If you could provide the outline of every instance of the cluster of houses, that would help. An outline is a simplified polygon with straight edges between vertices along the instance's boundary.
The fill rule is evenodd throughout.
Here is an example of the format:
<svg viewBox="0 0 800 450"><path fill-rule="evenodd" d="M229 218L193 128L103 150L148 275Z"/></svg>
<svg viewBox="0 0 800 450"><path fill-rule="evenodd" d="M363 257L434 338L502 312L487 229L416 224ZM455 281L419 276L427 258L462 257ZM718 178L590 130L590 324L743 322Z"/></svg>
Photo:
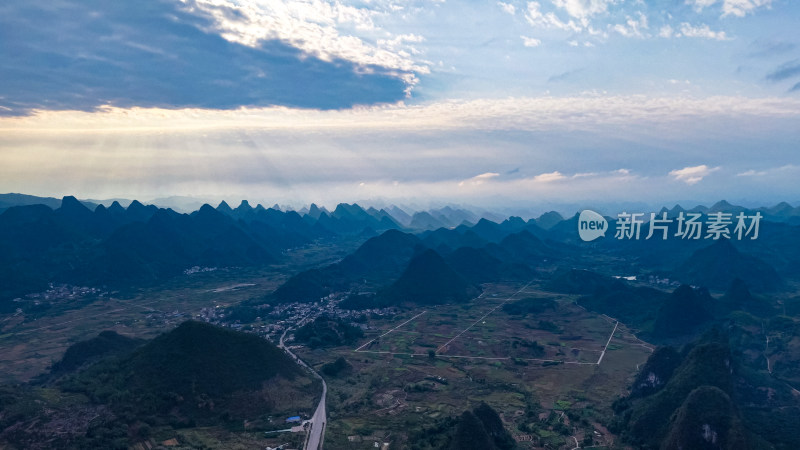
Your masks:
<svg viewBox="0 0 800 450"><path fill-rule="evenodd" d="M28 294L24 298L17 298L12 301L19 303L26 301L31 301L36 305L47 302L52 303L65 300L74 300L92 296L103 297L110 295L107 291L95 287L75 286L67 284L63 284L49 283L48 290L41 292Z"/></svg>

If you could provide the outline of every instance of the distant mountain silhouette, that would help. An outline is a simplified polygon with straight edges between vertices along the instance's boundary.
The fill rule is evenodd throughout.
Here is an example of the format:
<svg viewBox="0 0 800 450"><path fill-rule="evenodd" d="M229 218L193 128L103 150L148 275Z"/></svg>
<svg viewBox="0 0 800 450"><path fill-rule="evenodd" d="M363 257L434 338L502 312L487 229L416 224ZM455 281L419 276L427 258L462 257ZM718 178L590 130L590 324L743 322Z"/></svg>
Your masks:
<svg viewBox="0 0 800 450"><path fill-rule="evenodd" d="M286 251L326 241L380 238L387 229L397 233L385 235L383 247L370 248L373 242L333 266L305 275L309 286L293 283L308 300L320 293L361 285L369 293L396 280L416 253L424 246L435 250L460 274L473 283L530 278L556 267L586 267L582 261L609 254L622 265L635 260L639 270L663 273L678 267L674 276L683 282L725 290L738 276L757 294L783 285L772 264L787 278L793 278L793 269L800 261L794 227L785 223L764 223L759 241L735 243L763 260L742 252L727 241L703 248L707 241L644 240L638 241L599 240L589 246L577 240L575 217L559 221L558 213L546 213L538 221L513 216L499 222L480 217L497 217L454 207L432 209L416 217L429 217L446 226L420 232L418 236L406 235L394 246L390 238L404 235L397 229L414 219L395 206L379 210L342 202L332 212L312 204L303 214L280 207L266 208L243 201L234 209L225 201L216 208L206 205L188 215L133 201L124 209L119 202L93 208L68 195L54 209L44 206L13 206L0 213L0 311L13 310L11 299L44 290L49 282L119 287L165 280L195 265L240 267L261 266L281 262ZM561 280L561 288L553 278L550 289L592 295L594 287L581 287L580 280ZM797 209L786 203L758 210L793 218ZM702 211L737 207L723 202ZM35 201L23 196L14 201Z"/></svg>
<svg viewBox="0 0 800 450"><path fill-rule="evenodd" d="M759 297L755 297L751 294L746 282L736 277L731 283L725 294L718 302L722 313L728 313L732 311L744 311L759 316L767 316L775 312L774 308L766 301Z"/></svg>
<svg viewBox="0 0 800 450"><path fill-rule="evenodd" d="M466 302L478 295L479 289L472 285L448 265L444 259L433 250L429 249L411 259L407 267L400 277L390 286L378 294L378 302L389 305L406 304L429 305L448 303L461 303Z"/></svg>
<svg viewBox="0 0 800 450"><path fill-rule="evenodd" d="M411 220L409 224L409 228L422 230L439 228L446 227L446 224L440 220L432 216L430 213L424 211L422 212L418 212L413 215Z"/></svg>
<svg viewBox="0 0 800 450"><path fill-rule="evenodd" d="M323 214L328 214L328 210L327 212L324 208L319 208L316 204L312 203L309 208L307 215L315 220L319 219L319 217Z"/></svg>
<svg viewBox="0 0 800 450"><path fill-rule="evenodd" d="M418 256L432 247L445 253L446 258L442 259L441 254L432 250L435 258L429 253L430 262L436 271L443 270L441 274L446 284L454 280L449 272L468 284L478 284L491 281L510 280L529 280L535 275L530 266L544 260L553 250L526 229L509 235L507 229L529 227L527 223L519 219L506 221L503 226L487 220L481 221L484 232L500 238L500 243L486 245L486 241L471 229L461 230L450 230L441 228L431 232L422 233L423 241L413 235L391 229L378 236L369 239L354 252L335 264L302 272L289 279L272 294L272 301L283 302L300 301L305 302L314 301L333 292L346 290L354 284L385 285L399 279L414 255ZM463 292L456 295L452 291L444 296L451 297L449 301L463 301ZM389 292L399 293L390 286L377 301L386 300ZM418 289L442 287L437 283L423 283ZM474 243L483 248L460 245ZM426 296L420 292L415 292L416 296ZM423 276L415 273L412 278ZM437 301L427 298L424 302ZM436 258L443 260L440 265ZM410 289L410 284L403 289Z"/></svg>
<svg viewBox="0 0 800 450"><path fill-rule="evenodd" d="M319 213L317 222L326 228L340 234L357 234L362 232L366 228L371 228L380 231L400 227L389 214L382 214L372 215L357 204L353 204L339 203L334 211L329 214L318 210L313 212Z"/></svg>
<svg viewBox="0 0 800 450"><path fill-rule="evenodd" d="M209 206L205 206L190 216L181 215L168 210L158 210L146 223L133 222L118 229L100 245L104 251L101 257L83 269L89 278L94 277L113 282L122 282L126 280L153 280L175 275L192 266L250 266L270 263L277 260L256 239L231 219Z"/></svg>
<svg viewBox="0 0 800 450"><path fill-rule="evenodd" d="M800 225L800 207L793 207L789 204L785 202L782 202L772 207L757 208L759 209L755 210L761 212L766 220L777 222L782 222L794 225Z"/></svg>
<svg viewBox="0 0 800 450"><path fill-rule="evenodd" d="M70 346L66 351L61 360L53 364L50 372L56 375L74 371L88 364L96 362L103 358L110 356L123 356L128 354L138 347L142 345L145 341L121 335L113 331L103 331L97 336L88 340L79 342Z"/></svg>
<svg viewBox="0 0 800 450"><path fill-rule="evenodd" d="M741 252L727 239L719 239L709 246L698 250L676 270L676 276L683 281L698 286L703 286L714 289L727 289L736 278L743 280L748 286L758 291L771 291L781 287L782 281L774 268L767 263L755 257Z"/></svg>
<svg viewBox="0 0 800 450"><path fill-rule="evenodd" d="M224 201L216 208L206 205L190 214L181 214L134 200L124 209L117 201L106 207L100 205L92 210L72 196L65 196L55 209L42 205L13 206L0 213L0 272L4 281L0 285L0 312L15 308L8 300L33 292L44 290L48 282L117 286L161 280L174 276L193 266L231 266L238 267L271 264L277 261L285 250L300 247L320 239L334 239L339 232L349 236L367 236L377 230L396 229L398 225L385 210L366 212L358 205L340 204L332 214L317 207L319 220L290 211L252 206L245 200L234 210ZM354 255L341 265L346 275L396 279L410 258L412 251L388 251L380 255ZM14 198L16 202L33 201L28 198Z"/></svg>
<svg viewBox="0 0 800 450"><path fill-rule="evenodd" d="M146 206L134 199L129 205L126 210L126 216L127 222L146 222L160 209L153 205Z"/></svg>
<svg viewBox="0 0 800 450"><path fill-rule="evenodd" d="M379 220L383 224L389 228L402 228L402 226L387 210L383 209L377 210L373 207L369 207L366 211L369 215Z"/></svg>
<svg viewBox="0 0 800 450"><path fill-rule="evenodd" d="M537 261L556 257L554 250L549 248L538 238L528 230L524 230L517 233L511 234L501 240L499 247L509 254L513 260L529 263L532 261Z"/></svg>
<svg viewBox="0 0 800 450"><path fill-rule="evenodd" d="M662 340L667 340L685 337L697 332L714 319L710 311L714 301L706 290L700 289L696 290L687 285L683 285L675 289L665 301L658 313L653 329L652 337Z"/></svg>
<svg viewBox="0 0 800 450"><path fill-rule="evenodd" d="M611 286L615 279L588 270L580 269L570 269L568 270L561 270L557 272L549 282L545 285L547 289L557 292L571 294L593 294L600 288L607 288Z"/></svg>
<svg viewBox="0 0 800 450"><path fill-rule="evenodd" d="M293 276L280 286L270 296L270 300L277 303L292 302L313 302L335 291L346 290L350 284L367 282L382 285L396 279L402 272L420 245L420 240L413 235L396 230L389 230L380 235L369 239L354 252L344 258L340 262L325 267L306 270Z"/></svg>
<svg viewBox="0 0 800 450"><path fill-rule="evenodd" d="M126 209L122 207L120 203L118 201L114 201L107 209L107 210L110 214L117 215L124 215L126 211Z"/></svg>
<svg viewBox="0 0 800 450"><path fill-rule="evenodd" d="M454 227L466 222L471 223L476 223L480 218L480 216L474 212L466 209L450 207L449 205L442 208L430 210L429 213L449 227Z"/></svg>
<svg viewBox="0 0 800 450"><path fill-rule="evenodd" d="M551 228L564 220L563 216L555 211L550 211L545 213L538 217L535 221L537 225L546 230Z"/></svg>
<svg viewBox="0 0 800 450"><path fill-rule="evenodd" d="M508 235L511 231L497 223L482 217L474 226L468 228L473 232L488 242L499 242Z"/></svg>
<svg viewBox="0 0 800 450"><path fill-rule="evenodd" d="M9 193L7 194L0 194L0 213L7 209L15 206L44 205L52 209L56 209L60 208L63 200L50 197L42 197L16 193ZM83 201L82 203L89 209L94 210L98 205L97 203L89 201Z"/></svg>
<svg viewBox="0 0 800 450"><path fill-rule="evenodd" d="M504 271L502 267L503 263L483 249L478 249L470 247L461 247L446 256L446 260L451 267L465 278L473 283L479 283L497 280L504 276Z"/></svg>
<svg viewBox="0 0 800 450"><path fill-rule="evenodd" d="M407 212L402 209L398 207L393 205L386 210L392 217L396 222L403 226L407 226L411 223L412 218Z"/></svg>
<svg viewBox="0 0 800 450"><path fill-rule="evenodd" d="M268 296L268 301L272 303L288 303L292 302L309 303L318 301L322 298L334 292L346 290L349 284L339 269L337 265L333 265L319 269L311 269L303 271L291 277L277 288L273 293Z"/></svg>
<svg viewBox="0 0 800 450"><path fill-rule="evenodd" d="M406 265L422 242L416 236L396 230L387 230L382 234L368 240L354 252L343 259L339 264L342 272L350 278L372 278L381 279L396 278Z"/></svg>
<svg viewBox="0 0 800 450"><path fill-rule="evenodd" d="M613 280L610 285L600 282L592 295L582 297L577 300L578 304L590 310L606 314L632 326L640 328L650 327L667 300L669 294L651 287L631 286L620 280ZM585 288L590 289L592 284L588 283Z"/></svg>
<svg viewBox="0 0 800 450"><path fill-rule="evenodd" d="M234 211L228 204L228 203L223 200L220 203L217 207L216 210L226 215L231 215L235 212Z"/></svg>
<svg viewBox="0 0 800 450"><path fill-rule="evenodd" d="M48 282L121 286L126 284L165 279L193 266L246 266L270 264L277 260L276 254L288 248L305 244L321 236L295 213L277 213L280 217L266 217L275 227L255 219L251 222L237 221L207 205L189 216L133 201L127 209L115 202L107 208L100 205L93 212L73 197L66 196L56 211L43 205L15 206L0 214L0 271L7 280L0 284L0 311L12 307L6 300L32 292L43 290Z"/></svg>
<svg viewBox="0 0 800 450"><path fill-rule="evenodd" d="M466 247L481 248L489 242L482 238L470 229L458 230L443 228L439 228L435 230L426 232L420 234L423 243L430 248L438 248L446 245L451 251L460 247Z"/></svg>

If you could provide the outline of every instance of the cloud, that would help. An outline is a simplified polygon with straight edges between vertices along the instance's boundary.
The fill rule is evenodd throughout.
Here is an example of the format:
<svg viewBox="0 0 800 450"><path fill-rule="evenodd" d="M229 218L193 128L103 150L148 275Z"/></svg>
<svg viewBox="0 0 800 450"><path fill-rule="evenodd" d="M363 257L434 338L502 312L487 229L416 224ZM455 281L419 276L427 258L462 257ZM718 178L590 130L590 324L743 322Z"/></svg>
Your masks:
<svg viewBox="0 0 800 450"><path fill-rule="evenodd" d="M738 177L734 175L772 161L776 166L794 161L800 115L800 99L731 97L675 98L596 96L587 97L494 99L433 101L418 105L388 105L339 110L315 110L280 107L227 110L189 109L185 110L105 108L97 112L45 111L29 116L0 118L0 191L23 191L51 195L68 192L98 199L117 196L152 198L166 193L202 195L224 193L271 199L269 203L299 200L300 204L323 197L330 202L382 197L392 199L412 197L497 206L501 197L522 203L551 199L585 202L592 199L637 200L686 198L684 181L676 183L666 168L683 168L687 154L702 154L710 168L723 161L728 169L702 181L703 189L692 191L711 202L723 197L782 199L795 198L797 172L787 173L779 179ZM481 184L457 186L467 179ZM519 166L521 174L504 175ZM764 144L755 153L752 142Z"/></svg>
<svg viewBox="0 0 800 450"><path fill-rule="evenodd" d="M669 24L661 26L659 30L658 36L664 38L681 37L698 38L702 38L721 41L732 40L724 31L713 31L707 24L693 25L687 22L682 22L680 25L679 31L677 31Z"/></svg>
<svg viewBox="0 0 800 450"><path fill-rule="evenodd" d="M474 186L483 184L487 181L499 176L499 173L487 172L459 182L458 185L461 186L470 185Z"/></svg>
<svg viewBox="0 0 800 450"><path fill-rule="evenodd" d="M738 17L743 17L758 8L771 6L772 0L724 0L722 9L723 11L723 17L730 15Z"/></svg>
<svg viewBox="0 0 800 450"><path fill-rule="evenodd" d="M584 20L588 18L608 11L608 5L615 3L615 0L551 0L556 7L563 9L571 16L575 18Z"/></svg>
<svg viewBox="0 0 800 450"><path fill-rule="evenodd" d="M700 38L723 41L732 39L726 32L714 30L706 23L696 24L686 21L677 24L673 22L674 17L668 12L663 17L656 15L658 33L649 33L651 25L645 2L635 2L631 5L619 0L550 0L550 11L545 3L538 1L528 1L525 16L526 21L535 28L558 30L573 33L567 42L572 45L578 42L575 33L592 35L599 42L605 42L612 33L623 37L644 39L656 36L664 38L681 37ZM698 12L717 3L717 1L705 0L686 0L687 4L692 5ZM723 6L730 9L736 7L730 0L724 0ZM624 22L615 24L617 17L624 17Z"/></svg>
<svg viewBox="0 0 800 450"><path fill-rule="evenodd" d="M762 118L772 123L784 122L791 123L800 119L800 99L787 98L709 97L702 98L625 96L597 96L577 97L516 97L500 99L450 100L433 101L414 105L398 104L361 107L348 110L311 110L282 107L248 108L224 110L199 109L125 108L103 107L97 112L55 111L40 111L31 116L0 118L0 135L14 133L90 133L122 130L126 132L161 130L252 129L301 131L318 129L367 131L376 130L547 130L553 127L571 130L635 124L635 128L666 129L684 136L689 132L685 124L697 124L700 119L728 123L748 124Z"/></svg>
<svg viewBox="0 0 800 450"><path fill-rule="evenodd" d="M91 111L108 105L120 107L216 108L231 109L247 106L283 105L297 107L330 109L347 108L357 105L399 101L406 97L410 72L404 72L401 66L376 58L371 66L364 60L331 52L316 56L279 39L261 40L249 46L204 31L214 26L210 18L188 12L177 3L160 1L87 3L76 0L65 0L56 4L45 0L13 0L0 15L0 28L13 36L3 41L0 71L0 115L19 115L42 109ZM234 20L242 11L230 8L225 14Z"/></svg>
<svg viewBox="0 0 800 450"><path fill-rule="evenodd" d="M768 172L766 171L758 171L751 169L744 172L738 173L737 176L743 176L747 177L754 176L763 176L768 174Z"/></svg>
<svg viewBox="0 0 800 450"><path fill-rule="evenodd" d="M730 40L730 39L724 31L712 31L708 25L704 24L695 26L683 21L680 27L680 34L686 37L702 38L721 41Z"/></svg>
<svg viewBox="0 0 800 450"><path fill-rule="evenodd" d="M617 3L619 0L551 0L552 4L557 8L567 13L568 19L561 19L554 11L543 12L541 3L537 1L528 1L525 15L526 21L532 26L536 28L554 29L576 33L587 33L593 36L607 37L608 33L591 25L591 18L608 12L608 6Z"/></svg>
<svg viewBox="0 0 800 450"><path fill-rule="evenodd" d="M400 49L408 43L421 43L425 41L425 37L415 34L411 33L409 34L404 34L398 35L391 39L381 39L377 40L377 43L382 46L394 50Z"/></svg>
<svg viewBox="0 0 800 450"><path fill-rule="evenodd" d="M352 33L344 34L339 29L348 26L358 31L385 32L376 27L372 19L385 11L347 5L338 1L314 0L286 0L278 2L268 2L253 0L182 0L188 9L194 9L205 13L214 24L206 29L220 34L226 40L257 48L261 42L275 40L286 42L306 53L327 61L341 59L365 66L379 66L399 70L407 73L429 73L429 68L398 52L380 45L372 45Z"/></svg>
<svg viewBox="0 0 800 450"><path fill-rule="evenodd" d="M498 4L504 12L505 12L513 16L516 13L516 9L514 5L509 3L502 2L498 2Z"/></svg>
<svg viewBox="0 0 800 450"><path fill-rule="evenodd" d="M578 32L582 30L582 26L579 25L572 20L565 22L559 19L555 14L551 12L544 14L541 10L541 3L534 1L532 1L527 3L527 10L525 14L526 21L531 25L535 27L560 29L561 30Z"/></svg>
<svg viewBox="0 0 800 450"><path fill-rule="evenodd" d="M729 16L743 17L757 9L763 7L770 7L773 0L721 0L722 6L722 17ZM710 7L720 2L720 0L686 0L687 4L692 5L697 12L701 12L706 8Z"/></svg>
<svg viewBox="0 0 800 450"><path fill-rule="evenodd" d="M626 24L617 24L612 27L613 30L624 37L630 37L643 38L647 36L643 31L649 29L647 16L640 12L638 14L638 19L635 19L630 16L626 17Z"/></svg>
<svg viewBox="0 0 800 450"><path fill-rule="evenodd" d="M526 47L536 47L540 46L542 42L541 40L529 37L522 35L524 36L520 36L523 41L523 45Z"/></svg>
<svg viewBox="0 0 800 450"><path fill-rule="evenodd" d="M787 164L782 166L759 170L751 169L737 174L737 176L742 177L754 177L777 176L777 175L800 171L800 166L795 165L791 164Z"/></svg>
<svg viewBox="0 0 800 450"><path fill-rule="evenodd" d="M532 178L532 181L539 183L548 183L563 180L568 178L558 171L548 173L544 173L537 175Z"/></svg>
<svg viewBox="0 0 800 450"><path fill-rule="evenodd" d="M669 175L674 177L678 181L682 181L689 185L694 185L712 173L720 169L720 167L709 168L707 165L700 165L698 166L686 167L682 169L670 171Z"/></svg>
<svg viewBox="0 0 800 450"><path fill-rule="evenodd" d="M717 0L686 0L686 3L692 5L697 12L701 12L704 8L709 7L717 3Z"/></svg>

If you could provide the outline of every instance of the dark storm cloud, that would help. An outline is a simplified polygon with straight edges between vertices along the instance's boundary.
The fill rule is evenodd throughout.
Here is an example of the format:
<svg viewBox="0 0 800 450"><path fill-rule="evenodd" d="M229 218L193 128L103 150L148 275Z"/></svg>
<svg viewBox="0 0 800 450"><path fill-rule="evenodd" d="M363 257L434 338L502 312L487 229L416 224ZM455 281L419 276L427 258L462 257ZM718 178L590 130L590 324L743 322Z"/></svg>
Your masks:
<svg viewBox="0 0 800 450"><path fill-rule="evenodd" d="M136 2L95 0L10 0L0 7L0 115L24 115L35 109L91 111L102 105L176 108L191 107L226 109L248 106L281 105L306 108L337 109L355 105L398 101L404 97L405 83L382 67L372 67L366 72L347 60L326 61L308 55L282 41L267 41L255 48L227 41L218 35L200 30L212 28L208 20L180 10L178 1L145 0Z"/></svg>

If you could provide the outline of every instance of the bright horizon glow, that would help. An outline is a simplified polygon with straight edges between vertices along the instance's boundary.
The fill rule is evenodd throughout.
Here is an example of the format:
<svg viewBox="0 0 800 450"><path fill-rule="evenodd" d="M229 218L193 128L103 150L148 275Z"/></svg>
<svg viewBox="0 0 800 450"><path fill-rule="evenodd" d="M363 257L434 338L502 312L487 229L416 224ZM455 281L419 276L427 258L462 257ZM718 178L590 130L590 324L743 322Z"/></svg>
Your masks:
<svg viewBox="0 0 800 450"><path fill-rule="evenodd" d="M800 5L786 0L689 0L666 7L633 0L548 0L483 4L411 1L400 4L383 0L372 2L209 0L152 1L151 10L124 3L90 7L72 0L55 5L42 0L14 0L0 8L0 26L12 31L0 57L0 171L0 191L100 199L118 197L148 199L177 195L298 205L339 203L368 199L381 203L443 203L519 207L548 204L712 202L721 199L764 205L800 201L800 97L800 40L795 31Z"/></svg>

